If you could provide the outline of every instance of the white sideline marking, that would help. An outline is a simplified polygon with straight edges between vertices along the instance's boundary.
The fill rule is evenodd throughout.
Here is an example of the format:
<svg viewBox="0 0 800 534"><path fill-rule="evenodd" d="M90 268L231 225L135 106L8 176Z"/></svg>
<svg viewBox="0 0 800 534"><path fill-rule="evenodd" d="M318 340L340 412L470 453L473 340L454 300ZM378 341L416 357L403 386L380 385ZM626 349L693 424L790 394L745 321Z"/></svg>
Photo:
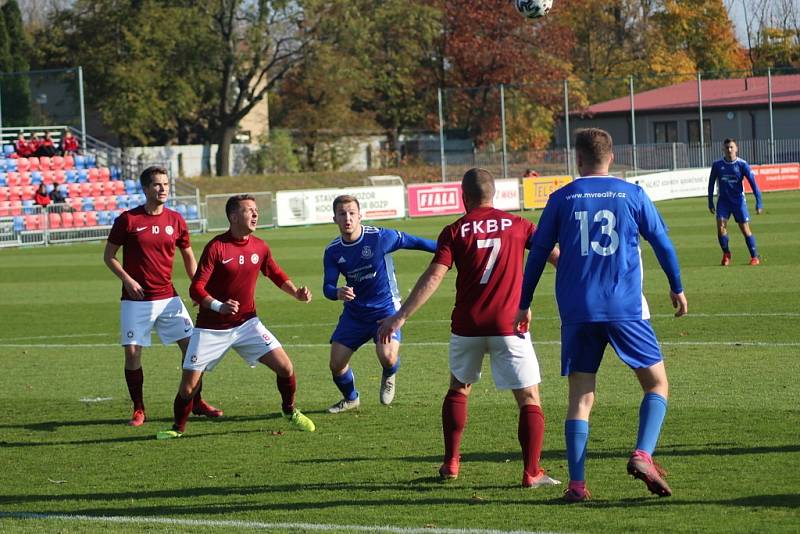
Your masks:
<svg viewBox="0 0 800 534"><path fill-rule="evenodd" d="M0 512L0 518L29 519L72 521L83 521L101 523L160 524L186 526L219 527L228 527L250 529L295 531L299 530L376 532L398 534L553 534L543 531L526 531L516 530L512 531L489 529L430 528L383 526L346 525L307 523L272 523L252 521L189 519L178 519L163 517L107 516L97 516L62 514Z"/></svg>
<svg viewBox="0 0 800 534"><path fill-rule="evenodd" d="M800 312L746 313L748 312L697 313L691 312L680 319L683 320L694 318L724 317L728 318L739 317L782 317L793 318L800 317ZM112 332L110 333L95 333L27 336L0 338L0 342L45 339L56 339L98 337L107 337L116 338L120 332ZM334 327L336 322L312 323L298 323L288 324L268 324L269 328L296 328L319 327ZM450 323L451 319L432 319L423 321L416 321L411 324L440 323ZM559 320L558 315L534 315L534 320ZM674 314L668 313L666 314L651 314L651 318L673 318Z"/></svg>
<svg viewBox="0 0 800 534"><path fill-rule="evenodd" d="M660 346L713 346L773 347L800 347L800 342L772 342L750 341L661 341ZM119 347L119 344L30 344L0 343L0 348L26 348L49 349L74 348L110 348ZM330 343L282 343L284 347L303 348L328 348ZM449 346L449 342L406 342L401 345L408 347L422 347ZM534 340L533 345L561 345L560 340Z"/></svg>
<svg viewBox="0 0 800 534"><path fill-rule="evenodd" d="M81 402L88 403L92 403L105 402L113 400L113 398L111 397L83 397L78 400Z"/></svg>

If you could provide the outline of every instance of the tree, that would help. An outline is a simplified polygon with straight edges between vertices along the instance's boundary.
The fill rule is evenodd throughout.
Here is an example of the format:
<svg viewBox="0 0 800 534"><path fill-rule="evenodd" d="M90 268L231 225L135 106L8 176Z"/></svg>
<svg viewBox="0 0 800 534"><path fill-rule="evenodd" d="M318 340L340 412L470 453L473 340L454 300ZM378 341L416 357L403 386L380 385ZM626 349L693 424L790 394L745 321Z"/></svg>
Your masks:
<svg viewBox="0 0 800 534"><path fill-rule="evenodd" d="M8 0L2 7L3 31L5 35L0 37L1 42L4 38L7 45L7 57L5 49L0 50L0 61L5 61L2 67L4 72L16 73L11 76L4 77L0 94L2 99L3 125L24 126L30 125L31 115L30 89L28 77L24 74L29 71L28 54L30 47L27 36L23 30L21 14L16 0Z"/></svg>

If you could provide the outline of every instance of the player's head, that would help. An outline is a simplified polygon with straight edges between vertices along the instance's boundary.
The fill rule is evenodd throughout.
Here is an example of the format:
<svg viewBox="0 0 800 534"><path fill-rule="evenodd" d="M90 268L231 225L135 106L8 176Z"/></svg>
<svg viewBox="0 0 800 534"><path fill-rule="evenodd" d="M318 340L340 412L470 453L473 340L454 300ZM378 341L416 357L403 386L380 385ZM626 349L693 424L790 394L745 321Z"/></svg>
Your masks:
<svg viewBox="0 0 800 534"><path fill-rule="evenodd" d="M725 138L723 142L723 153L726 158L731 161L736 160L737 156L738 149L736 141L734 138Z"/></svg>
<svg viewBox="0 0 800 534"><path fill-rule="evenodd" d="M248 235L255 231L259 218L258 210L254 196L247 194L241 194L232 196L227 200L225 208L226 214L230 224L230 229L235 235L242 236Z"/></svg>
<svg viewBox="0 0 800 534"><path fill-rule="evenodd" d="M524 177L537 177L539 176L538 172L531 168L527 168L524 173Z"/></svg>
<svg viewBox="0 0 800 534"><path fill-rule="evenodd" d="M597 128L586 128L577 130L575 140L576 161L579 172L583 176L594 174L607 174L609 166L613 160L613 141L611 136L607 131Z"/></svg>
<svg viewBox="0 0 800 534"><path fill-rule="evenodd" d="M333 210L334 214L333 219L339 228L341 234L346 240L351 241L359 238L361 234L361 221L360 204L356 197L349 195L340 195L333 200Z"/></svg>
<svg viewBox="0 0 800 534"><path fill-rule="evenodd" d="M466 209L469 210L482 205L492 205L495 193L494 179L492 175L488 170L480 168L471 168L463 176L461 184L463 201Z"/></svg>
<svg viewBox="0 0 800 534"><path fill-rule="evenodd" d="M165 167L156 166L152 166L145 169L140 175L139 180L146 199L146 204L152 206L161 205L165 203L169 194L169 183L168 172Z"/></svg>

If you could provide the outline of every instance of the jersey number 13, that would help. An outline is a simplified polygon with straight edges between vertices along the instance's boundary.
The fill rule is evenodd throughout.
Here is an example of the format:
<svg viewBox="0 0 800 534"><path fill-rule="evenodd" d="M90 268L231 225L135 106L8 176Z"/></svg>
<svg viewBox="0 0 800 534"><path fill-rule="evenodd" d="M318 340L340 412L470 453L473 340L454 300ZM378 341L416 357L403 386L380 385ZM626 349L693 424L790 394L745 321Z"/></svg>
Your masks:
<svg viewBox="0 0 800 534"><path fill-rule="evenodd" d="M608 236L609 242L607 246L602 246L599 241L589 241L589 220L587 211L580 211L574 212L574 218L580 223L581 253L582 256L588 256L590 244L592 250L596 253L602 256L608 256L615 253L619 245L619 234L615 231L616 219L615 215L612 211L603 209L596 212L593 217L593 222L601 222L605 221L600 230L602 235Z"/></svg>

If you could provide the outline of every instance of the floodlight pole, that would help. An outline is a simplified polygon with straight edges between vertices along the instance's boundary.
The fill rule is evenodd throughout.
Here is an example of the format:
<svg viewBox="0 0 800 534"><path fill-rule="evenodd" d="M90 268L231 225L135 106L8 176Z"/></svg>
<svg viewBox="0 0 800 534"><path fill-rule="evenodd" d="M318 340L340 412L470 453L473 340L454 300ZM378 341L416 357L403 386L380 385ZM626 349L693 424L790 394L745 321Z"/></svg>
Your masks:
<svg viewBox="0 0 800 534"><path fill-rule="evenodd" d="M3 141L3 132L2 111L2 83L0 83L0 150L2 149Z"/></svg>
<svg viewBox="0 0 800 534"><path fill-rule="evenodd" d="M705 165L704 140L704 131L703 114L702 95L701 74L698 70L697 75L697 87L698 95L699 117L700 148L700 163L701 167Z"/></svg>
<svg viewBox="0 0 800 534"><path fill-rule="evenodd" d="M571 167L571 149L570 132L569 113L568 90L568 80L564 79L564 108L565 126L566 148L567 172L568 176L572 174Z"/></svg>
<svg viewBox="0 0 800 534"><path fill-rule="evenodd" d="M87 146L86 121L85 116L84 93L83 82L83 77L82 66L77 67L78 71L78 83L80 106L81 124L82 146L85 153L88 147Z"/></svg>
<svg viewBox="0 0 800 534"><path fill-rule="evenodd" d="M771 77L771 68L767 68L768 88L769 117L770 125L770 163L775 164L775 151L774 128L773 105L772 80Z"/></svg>
<svg viewBox="0 0 800 534"><path fill-rule="evenodd" d="M501 118L502 144L503 178L508 178L507 144L506 131L505 111L504 92L504 84L500 83L500 96Z"/></svg>
<svg viewBox="0 0 800 534"><path fill-rule="evenodd" d="M633 76L631 75L629 78L630 109L631 117L631 137L633 153L633 164L634 172L638 170L636 138L635 115L634 92Z"/></svg>
<svg viewBox="0 0 800 534"><path fill-rule="evenodd" d="M444 142L443 121L442 91L440 86L437 91L438 101L439 134L440 150L440 162L442 182L446 182L446 164Z"/></svg>

